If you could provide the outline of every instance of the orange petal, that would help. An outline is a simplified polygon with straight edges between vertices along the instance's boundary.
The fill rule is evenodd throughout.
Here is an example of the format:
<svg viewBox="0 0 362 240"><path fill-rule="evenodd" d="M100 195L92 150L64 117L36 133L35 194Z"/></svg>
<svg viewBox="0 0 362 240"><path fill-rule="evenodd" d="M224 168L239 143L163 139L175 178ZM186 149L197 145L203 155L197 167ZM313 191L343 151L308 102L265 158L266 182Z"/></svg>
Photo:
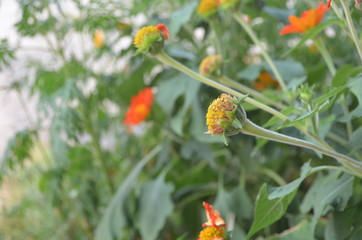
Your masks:
<svg viewBox="0 0 362 240"><path fill-rule="evenodd" d="M217 227L224 227L226 226L225 221L221 218L219 213L218 211L213 209L213 207L209 204L205 202L203 202L203 205L206 211L207 218L208 220L207 222L203 224L203 227L208 227L212 226Z"/></svg>
<svg viewBox="0 0 362 240"><path fill-rule="evenodd" d="M289 20L291 23L291 25L294 25L296 29L299 29L299 32L304 32L305 28L304 30L304 26L300 18L299 18L295 16L289 16Z"/></svg>

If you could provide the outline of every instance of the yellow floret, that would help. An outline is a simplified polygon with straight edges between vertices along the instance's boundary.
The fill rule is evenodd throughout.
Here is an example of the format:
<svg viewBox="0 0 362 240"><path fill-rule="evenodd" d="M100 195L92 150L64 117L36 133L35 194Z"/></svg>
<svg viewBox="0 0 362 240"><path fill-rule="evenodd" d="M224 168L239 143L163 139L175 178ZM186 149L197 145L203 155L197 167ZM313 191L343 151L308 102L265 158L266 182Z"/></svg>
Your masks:
<svg viewBox="0 0 362 240"><path fill-rule="evenodd" d="M204 229L200 232L199 239L197 240L224 240L225 238L226 232L225 234L225 229L220 227L208 227Z"/></svg>
<svg viewBox="0 0 362 240"><path fill-rule="evenodd" d="M235 101L231 96L226 94L222 94L219 98L215 99L210 105L207 112L206 117L206 123L208 127L208 132L213 135L218 134L222 134L227 126L228 125L230 125L233 120L229 117L229 113L235 109Z"/></svg>
<svg viewBox="0 0 362 240"><path fill-rule="evenodd" d="M134 44L136 47L140 47L142 44L146 36L159 34L161 32L154 26L148 26L144 27L138 31L134 39Z"/></svg>
<svg viewBox="0 0 362 240"><path fill-rule="evenodd" d="M204 76L208 76L207 77L211 76L217 72L220 69L222 61L222 57L219 55L211 55L209 56L204 58L200 64L199 67L199 73Z"/></svg>
<svg viewBox="0 0 362 240"><path fill-rule="evenodd" d="M201 0L201 1L197 9L197 13L201 15L202 16L207 17L216 12L217 10L218 4L217 0Z"/></svg>

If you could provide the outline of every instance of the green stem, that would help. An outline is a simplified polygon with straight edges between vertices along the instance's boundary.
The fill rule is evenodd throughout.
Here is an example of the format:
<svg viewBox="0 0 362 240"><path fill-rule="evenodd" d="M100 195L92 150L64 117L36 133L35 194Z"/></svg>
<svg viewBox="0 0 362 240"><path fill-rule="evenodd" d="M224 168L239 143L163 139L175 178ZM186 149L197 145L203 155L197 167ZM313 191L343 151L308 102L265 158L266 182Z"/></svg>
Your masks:
<svg viewBox="0 0 362 240"><path fill-rule="evenodd" d="M112 195L115 191L115 187L112 180L108 174L108 168L106 164L106 159L104 159L103 155L102 150L99 143L99 138L93 127L89 117L84 111L84 115L85 119L84 120L85 128L90 135L91 137L92 152L96 159L98 164L102 168L105 180L108 185L110 194Z"/></svg>
<svg viewBox="0 0 362 240"><path fill-rule="evenodd" d="M246 96L232 89L212 80L205 77L193 71L182 64L178 62L164 53L163 51L159 53L154 56L161 62L172 67L197 80L207 85L215 88L223 92L228 93L236 97L240 98ZM255 100L250 97L246 97L244 101L249 103L277 117L283 120L288 120L289 118L285 115L278 111L266 105ZM307 136L311 138L326 149L333 151L333 149L325 142L317 136L298 126L296 127Z"/></svg>
<svg viewBox="0 0 362 240"><path fill-rule="evenodd" d="M336 73L336 69L333 63L333 61L330 55L323 42L320 38L316 38L315 37L314 42L317 48L321 54L332 76L334 76Z"/></svg>
<svg viewBox="0 0 362 240"><path fill-rule="evenodd" d="M178 62L164 53L160 52L154 56L160 61L174 68L207 85L234 96L238 98L247 96L243 94L213 80L207 78L193 71L182 64ZM288 117L276 110L264 104L257 101L250 97L246 97L245 101L263 110L284 120L288 120Z"/></svg>
<svg viewBox="0 0 362 240"><path fill-rule="evenodd" d="M310 175L317 172L325 170L333 170L342 171L348 173L352 175L353 175L355 174L351 171L345 168L340 167L336 166L320 166L318 167L314 167L310 173L307 175Z"/></svg>
<svg viewBox="0 0 362 240"><path fill-rule="evenodd" d="M211 18L209 22L210 22L211 29L213 30L212 32L214 45L216 50L216 54L218 54L222 56L223 57L222 49L221 44L219 38L219 33L217 25L217 19L215 18Z"/></svg>
<svg viewBox="0 0 362 240"><path fill-rule="evenodd" d="M355 176L362 178L362 163L342 154L320 147L312 143L292 137L275 132L263 128L246 119L242 124L243 128L239 131L241 132L250 135L267 139L275 141L305 148L313 150L334 158L339 161L342 165L346 166Z"/></svg>
<svg viewBox="0 0 362 240"><path fill-rule="evenodd" d="M286 108L286 106L284 104L276 102L257 91L242 84L231 79L224 75L221 75L218 79L220 83L224 84L234 89L257 98L262 101L277 108L282 109Z"/></svg>
<svg viewBox="0 0 362 240"><path fill-rule="evenodd" d="M357 51L362 62L362 45L359 41L358 35L353 22L350 11L345 1L344 0L340 0L342 7L344 11L347 22L347 25L351 34L353 40L357 49Z"/></svg>
<svg viewBox="0 0 362 240"><path fill-rule="evenodd" d="M332 57L331 57L322 40L318 38L314 40L315 42L316 47L317 47L325 61L332 76L335 76L336 72L336 69L333 63ZM347 105L346 100L344 95L342 95L342 102L341 104L345 115L346 113L346 116L349 112ZM352 125L350 121L348 121L347 123L346 121L346 126L347 134L348 138L350 138L352 134L353 130Z"/></svg>
<svg viewBox="0 0 362 240"><path fill-rule="evenodd" d="M273 62L269 55L264 48L257 36L253 30L240 14L236 13L233 13L233 16L236 21L240 24L252 40L256 46L257 45L260 49L261 53L265 60L267 62L283 91L287 93L288 91L283 79L279 71Z"/></svg>
<svg viewBox="0 0 362 240"><path fill-rule="evenodd" d="M287 184L285 180L277 174L277 173L270 169L268 168L262 167L258 169L258 173L259 172L266 175L275 181L278 185L282 186Z"/></svg>

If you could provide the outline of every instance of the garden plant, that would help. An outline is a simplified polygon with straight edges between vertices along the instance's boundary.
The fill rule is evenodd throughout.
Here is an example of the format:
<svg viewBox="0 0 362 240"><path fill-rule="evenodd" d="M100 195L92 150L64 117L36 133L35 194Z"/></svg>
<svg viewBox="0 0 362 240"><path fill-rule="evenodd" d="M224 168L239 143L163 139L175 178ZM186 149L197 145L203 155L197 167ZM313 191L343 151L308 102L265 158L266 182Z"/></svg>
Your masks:
<svg viewBox="0 0 362 240"><path fill-rule="evenodd" d="M14 27L21 39L31 39L40 42L19 70L17 62L25 48L22 41L14 42L0 38L0 70L10 72L12 77L0 91L14 92L22 101L22 109L29 117L29 127L18 132L9 142L0 164L0 185L21 196L1 204L0 239L7 239L186 240L241 240L245 239L286 240L362 240L362 20L361 1L357 0L146 0L19 0L19 18ZM25 98L29 94L37 103L36 113L30 113ZM36 58L40 51L46 58Z"/></svg>

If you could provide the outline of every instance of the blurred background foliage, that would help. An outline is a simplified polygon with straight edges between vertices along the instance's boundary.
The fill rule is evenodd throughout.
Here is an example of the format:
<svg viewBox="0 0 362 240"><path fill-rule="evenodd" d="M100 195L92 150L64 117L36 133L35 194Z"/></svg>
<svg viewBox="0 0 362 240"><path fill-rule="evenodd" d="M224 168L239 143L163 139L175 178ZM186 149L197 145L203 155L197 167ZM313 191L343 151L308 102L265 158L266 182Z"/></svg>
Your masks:
<svg viewBox="0 0 362 240"><path fill-rule="evenodd" d="M27 68L23 75L6 88L10 91L29 91L38 101L36 119L30 127L18 132L9 142L1 163L1 195L5 195L0 218L0 239L96 239L100 240L123 239L196 239L205 218L201 203L208 200L229 222L235 220L233 239L244 239L259 213L277 220L263 219L261 230L257 232L258 239L362 239L361 207L362 187L360 179L328 170L314 175L302 174L301 166L337 165L335 160L311 151L241 135L233 136L226 148L221 138L204 134L207 130L204 118L208 104L221 93L196 81L183 74L163 65L156 60L142 55L134 57L132 38L141 26L166 23L171 35L164 51L196 72L202 59L213 52L213 35L209 22L194 13L199 1L134 0L124 1L105 0L18 0L21 16L15 26L17 32L23 38L35 38L44 43L43 49L51 56L45 61L34 58L27 59ZM327 107L319 109L320 121L317 134L324 140L328 132L333 132L342 139L326 139L329 144L342 153L360 155L362 135L362 85L360 61L353 44L342 27L336 24L329 25L320 35L331 54L338 71L333 80L324 62L312 43L308 41L283 58L284 54L302 38L296 35L279 36L279 31L288 21L288 15L300 13L316 5L315 1L257 0L243 0L241 13L249 18L253 27L280 69L293 100L284 113L296 119L309 111L300 97L302 87L309 91L316 107L328 100ZM216 17L224 61L223 70L229 77L251 87L261 73L269 70L249 37L227 12L220 11ZM151 115L135 132L131 132L122 123L132 97L145 86L152 86L156 93ZM268 188L290 182L300 176L300 187L282 197L282 205L269 205L261 200ZM293 125L311 128L307 119L288 124L272 119L268 127L299 138L305 138ZM0 43L0 68L6 70L21 48L2 39ZM246 104L249 118L262 126L271 119L272 115ZM278 89L266 89L263 94L276 101L285 103L287 96ZM354 8L350 1L351 12L357 28L361 29L362 12ZM104 40L98 47L93 43L93 36L97 30L102 32ZM336 18L332 10L325 15L324 21ZM344 123L351 122L353 132L349 136ZM281 210L277 213L266 211L275 207ZM345 105L352 113L347 115L344 109ZM315 223L316 231L311 229L310 222ZM40 133L45 131L47 136L45 141Z"/></svg>

